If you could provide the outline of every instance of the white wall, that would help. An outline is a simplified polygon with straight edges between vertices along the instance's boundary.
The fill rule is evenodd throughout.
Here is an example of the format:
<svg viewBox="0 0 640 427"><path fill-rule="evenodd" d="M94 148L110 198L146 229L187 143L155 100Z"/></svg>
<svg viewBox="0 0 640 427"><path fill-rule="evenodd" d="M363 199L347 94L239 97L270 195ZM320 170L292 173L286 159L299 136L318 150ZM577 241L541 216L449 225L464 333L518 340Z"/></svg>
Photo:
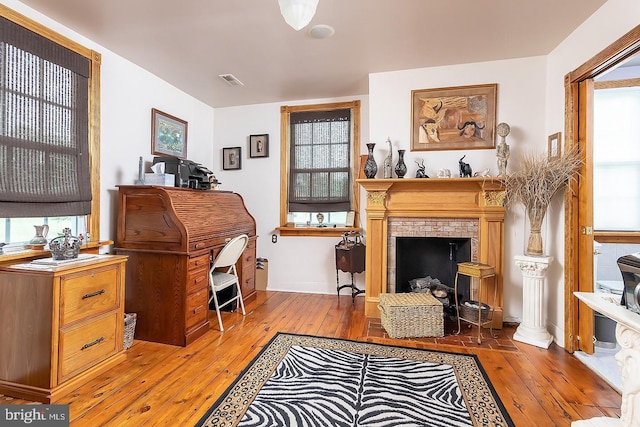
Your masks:
<svg viewBox="0 0 640 427"><path fill-rule="evenodd" d="M269 259L268 290L332 294L336 292L336 277L334 247L340 237L283 237L274 229L279 226L280 186L280 106L285 105L313 104L361 100L361 153L367 152L364 144L368 142L369 108L367 95L345 98L318 99L215 109L214 155L219 166L223 147L242 147L242 169L222 171L220 166L216 170L216 177L222 182L221 189L234 191L242 195L248 210L256 220L258 238L257 245L257 256ZM269 134L269 158L250 158L248 151L249 134ZM364 274L355 274L356 284L364 289ZM341 285L351 279L347 274L340 272ZM277 235L277 244L271 241L273 233Z"/></svg>
<svg viewBox="0 0 640 427"><path fill-rule="evenodd" d="M187 148L188 158L211 167L215 166L213 155L213 109L134 64L26 6L18 1L2 0L2 4L77 42L102 54L101 79L101 163L100 171L101 225L100 236L101 240L116 240L117 206L117 184L133 184L138 174L138 160L141 155L146 163L150 164L153 158L151 151L151 108L155 108L188 121Z"/></svg>

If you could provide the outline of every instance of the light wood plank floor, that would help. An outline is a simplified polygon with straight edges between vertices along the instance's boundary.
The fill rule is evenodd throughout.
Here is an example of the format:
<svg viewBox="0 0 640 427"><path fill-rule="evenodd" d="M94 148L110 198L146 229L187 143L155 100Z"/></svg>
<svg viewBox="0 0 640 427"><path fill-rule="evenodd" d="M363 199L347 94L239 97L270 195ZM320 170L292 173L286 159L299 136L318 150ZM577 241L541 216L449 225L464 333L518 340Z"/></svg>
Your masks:
<svg viewBox="0 0 640 427"><path fill-rule="evenodd" d="M349 296L314 295L294 293L258 292L257 298L247 304L247 317L237 313L224 313L225 333L218 332L215 312L210 312L211 330L186 348L135 340L128 352L126 361L67 395L59 403L70 403L71 426L193 426L234 379L277 331L307 334L477 354L516 426L569 426L571 421L600 416L620 416L621 396L573 356L554 344L547 350L511 341L514 328L506 326L494 341L485 333L482 346L475 344L476 330L463 329L464 335L433 339L396 340L388 338L376 319L367 319L364 315L363 298L358 298L354 307ZM21 400L0 395L0 404L27 403Z"/></svg>

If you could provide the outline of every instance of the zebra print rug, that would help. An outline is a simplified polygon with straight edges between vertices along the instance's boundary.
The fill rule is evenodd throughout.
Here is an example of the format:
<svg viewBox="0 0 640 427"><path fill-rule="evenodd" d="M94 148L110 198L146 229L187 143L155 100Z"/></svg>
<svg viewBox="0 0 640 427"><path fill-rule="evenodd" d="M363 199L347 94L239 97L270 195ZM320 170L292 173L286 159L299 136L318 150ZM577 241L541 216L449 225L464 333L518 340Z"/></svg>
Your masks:
<svg viewBox="0 0 640 427"><path fill-rule="evenodd" d="M431 426L438 427L467 426L514 426L475 355L417 349L303 335L278 333L198 422L195 427L224 426L364 426L387 427Z"/></svg>

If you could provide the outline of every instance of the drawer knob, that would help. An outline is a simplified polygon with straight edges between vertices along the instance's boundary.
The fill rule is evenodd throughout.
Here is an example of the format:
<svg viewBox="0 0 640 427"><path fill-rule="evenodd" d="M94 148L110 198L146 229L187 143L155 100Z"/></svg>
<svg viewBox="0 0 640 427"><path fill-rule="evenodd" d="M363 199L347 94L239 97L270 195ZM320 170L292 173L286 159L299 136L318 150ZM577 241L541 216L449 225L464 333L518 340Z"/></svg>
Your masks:
<svg viewBox="0 0 640 427"><path fill-rule="evenodd" d="M82 350L84 350L100 343L104 341L106 339L103 337L101 337L89 343L83 345L81 349Z"/></svg>
<svg viewBox="0 0 640 427"><path fill-rule="evenodd" d="M83 300L86 299L100 295L106 292L105 289L101 289L101 290L83 295L82 298Z"/></svg>

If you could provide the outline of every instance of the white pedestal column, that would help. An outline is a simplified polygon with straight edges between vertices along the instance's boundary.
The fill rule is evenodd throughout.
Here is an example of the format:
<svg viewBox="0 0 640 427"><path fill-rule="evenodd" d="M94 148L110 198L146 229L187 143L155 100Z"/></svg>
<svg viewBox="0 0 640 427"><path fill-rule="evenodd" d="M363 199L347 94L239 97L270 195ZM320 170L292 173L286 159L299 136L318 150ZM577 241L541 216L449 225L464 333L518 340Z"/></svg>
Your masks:
<svg viewBox="0 0 640 427"><path fill-rule="evenodd" d="M513 339L522 342L544 348L548 348L553 339L546 329L544 322L543 304L544 286L546 272L553 258L548 256L542 256L538 257L521 255L523 256L515 256L515 263L521 270L523 277L523 318L514 335Z"/></svg>

